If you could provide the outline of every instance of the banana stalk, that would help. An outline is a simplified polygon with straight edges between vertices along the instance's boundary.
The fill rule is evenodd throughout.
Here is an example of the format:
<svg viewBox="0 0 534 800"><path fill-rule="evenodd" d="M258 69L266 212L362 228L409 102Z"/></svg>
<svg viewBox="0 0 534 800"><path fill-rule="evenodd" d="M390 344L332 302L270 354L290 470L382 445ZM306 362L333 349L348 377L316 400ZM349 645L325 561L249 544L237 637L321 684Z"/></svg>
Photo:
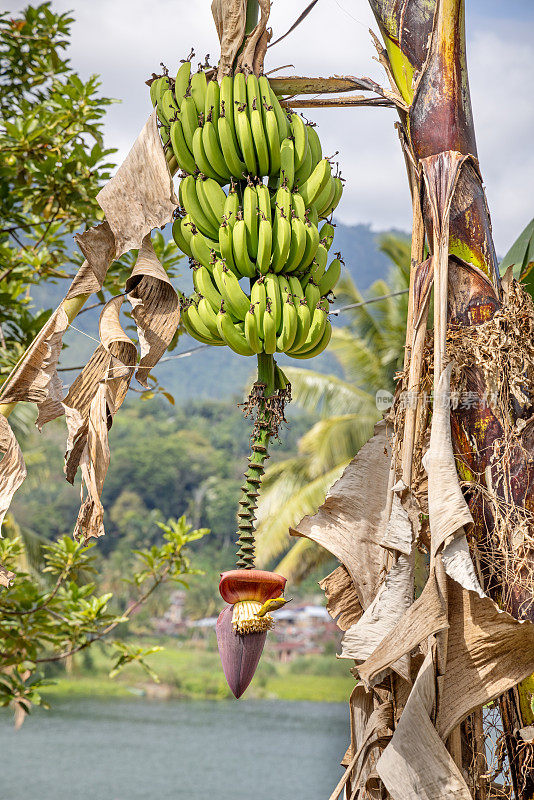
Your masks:
<svg viewBox="0 0 534 800"><path fill-rule="evenodd" d="M248 460L248 468L245 474L245 480L241 490L241 497L239 502L238 523L238 555L237 568L242 569L254 569L255 537L255 513L261 482L265 469L265 463L268 458L268 448L273 428L272 412L268 400L276 394L275 380L275 364L273 356L261 352L258 356L258 380L253 389L257 395L258 411L254 431L251 438L251 453Z"/></svg>

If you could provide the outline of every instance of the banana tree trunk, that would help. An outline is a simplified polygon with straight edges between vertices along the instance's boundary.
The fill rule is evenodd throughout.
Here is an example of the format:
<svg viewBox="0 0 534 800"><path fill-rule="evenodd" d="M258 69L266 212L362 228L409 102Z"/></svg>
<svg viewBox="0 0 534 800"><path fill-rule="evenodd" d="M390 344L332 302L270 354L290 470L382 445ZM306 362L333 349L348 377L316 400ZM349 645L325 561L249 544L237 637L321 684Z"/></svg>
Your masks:
<svg viewBox="0 0 534 800"><path fill-rule="evenodd" d="M463 0L404 0L369 0L386 46L380 57L408 110L399 111L411 186L415 198L422 193L421 160L450 150L471 158L463 165L450 209L447 324L462 335L469 327L492 320L502 304L502 291L491 232L491 224L478 164L465 52L465 12ZM532 413L532 399L503 407L490 399L492 387L487 384L483 362L468 364L466 390L473 401L451 412L453 443L460 478L473 486L482 475L485 489L518 513L527 515L534 505L534 440L528 420ZM527 580L500 568L494 545L496 518L481 491L471 493L470 505L475 524L472 545L486 592L516 618L534 620L534 610ZM531 701L534 681L532 677L501 698L501 712L516 798L529 800L534 796L532 749L525 746L517 732L534 724ZM428 199L424 199L422 213L426 237L431 253L434 246L432 211ZM422 280L418 262L423 258L420 244L412 248L413 286ZM523 550L523 578L533 573L534 551ZM412 348L412 365L422 358L422 336L416 342L406 341ZM499 540L502 549L511 552L514 524L508 526L508 541ZM505 451L505 444L519 419L521 433ZM418 389L416 374L412 388ZM403 474L412 475L409 467Z"/></svg>

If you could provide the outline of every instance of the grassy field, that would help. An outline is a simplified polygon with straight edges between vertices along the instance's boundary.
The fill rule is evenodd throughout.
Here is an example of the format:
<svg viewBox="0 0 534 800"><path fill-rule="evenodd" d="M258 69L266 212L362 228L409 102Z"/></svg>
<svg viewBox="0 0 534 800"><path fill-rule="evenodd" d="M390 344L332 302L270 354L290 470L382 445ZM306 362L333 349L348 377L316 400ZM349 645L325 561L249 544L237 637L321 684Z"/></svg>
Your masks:
<svg viewBox="0 0 534 800"><path fill-rule="evenodd" d="M224 699L231 696L223 674L215 642L210 641L208 649L198 649L188 643L177 643L174 639L162 643L166 649L149 657L148 662L159 678L160 684L153 683L139 664L128 666L112 680L108 675L111 665L109 657L102 649L92 653L90 662L80 659L74 662L69 673L62 672L49 677L55 682L42 692L44 696L93 696L130 697L134 695L154 697L160 699L176 698L191 699ZM354 679L349 671L352 662L337 659L332 655L300 657L288 664L281 664L270 659L268 644L255 676L247 692L247 698L258 698L327 702L341 702L347 700L354 685ZM149 644L143 639L143 646Z"/></svg>

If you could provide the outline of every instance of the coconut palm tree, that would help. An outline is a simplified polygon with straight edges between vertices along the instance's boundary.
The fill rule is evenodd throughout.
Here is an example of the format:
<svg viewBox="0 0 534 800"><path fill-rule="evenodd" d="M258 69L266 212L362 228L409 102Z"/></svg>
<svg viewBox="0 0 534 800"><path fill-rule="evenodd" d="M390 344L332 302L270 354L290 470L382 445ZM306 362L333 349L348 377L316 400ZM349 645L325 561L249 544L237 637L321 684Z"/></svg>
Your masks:
<svg viewBox="0 0 534 800"><path fill-rule="evenodd" d="M407 293L350 309L345 314L346 323L341 327L334 328L330 348L342 369L343 377L302 368L283 367L291 382L293 398L303 410L319 413L320 418L300 440L297 455L272 465L265 473L258 513L257 558L258 565L266 565L283 556L276 569L293 582L301 580L319 565L332 556L308 539L291 540L287 531L305 515L314 513L324 500L327 491L372 433L373 426L380 416L376 403L376 392L381 389L393 391L395 373L402 364L407 308ZM388 280L376 280L367 293L367 300L407 289L409 281L410 245L408 240L389 234L381 237L380 248L391 260L393 265ZM346 274L337 286L337 306L362 303L364 297L350 276Z"/></svg>

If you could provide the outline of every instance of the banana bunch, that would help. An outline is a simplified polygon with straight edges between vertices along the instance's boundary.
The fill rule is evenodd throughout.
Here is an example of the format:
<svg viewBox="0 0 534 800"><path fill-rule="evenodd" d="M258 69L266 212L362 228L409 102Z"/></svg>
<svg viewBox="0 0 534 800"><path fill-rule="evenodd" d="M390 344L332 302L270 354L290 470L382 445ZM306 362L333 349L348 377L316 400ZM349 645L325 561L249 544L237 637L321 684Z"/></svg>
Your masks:
<svg viewBox="0 0 534 800"><path fill-rule="evenodd" d="M329 343L332 329L328 316L328 303L321 295L321 288L310 278L304 291L297 276L286 276L270 272L252 281L250 298L243 290L237 278L221 259L215 259L211 273L204 265L195 266L193 277L196 292L191 299L182 298L182 321L187 332L198 341L216 346L227 345L235 352L244 356L252 356L263 352L269 354L282 352L299 359L310 358L322 352Z"/></svg>
<svg viewBox="0 0 534 800"><path fill-rule="evenodd" d="M174 80L167 75L154 79L149 88L160 124L160 132L170 167L183 171L179 189L179 206L173 226L173 236L178 246L191 260L195 293L190 299L183 298L182 321L188 333L203 343L228 346L241 355L282 352L297 358L310 358L326 349L331 333L327 304L341 273L341 258L336 257L327 265L335 229L328 219L340 201L343 187L340 177L332 174L330 159L324 158L317 130L297 114L285 112L265 76L239 74L209 81L202 70L192 74L190 61L183 61Z"/></svg>

